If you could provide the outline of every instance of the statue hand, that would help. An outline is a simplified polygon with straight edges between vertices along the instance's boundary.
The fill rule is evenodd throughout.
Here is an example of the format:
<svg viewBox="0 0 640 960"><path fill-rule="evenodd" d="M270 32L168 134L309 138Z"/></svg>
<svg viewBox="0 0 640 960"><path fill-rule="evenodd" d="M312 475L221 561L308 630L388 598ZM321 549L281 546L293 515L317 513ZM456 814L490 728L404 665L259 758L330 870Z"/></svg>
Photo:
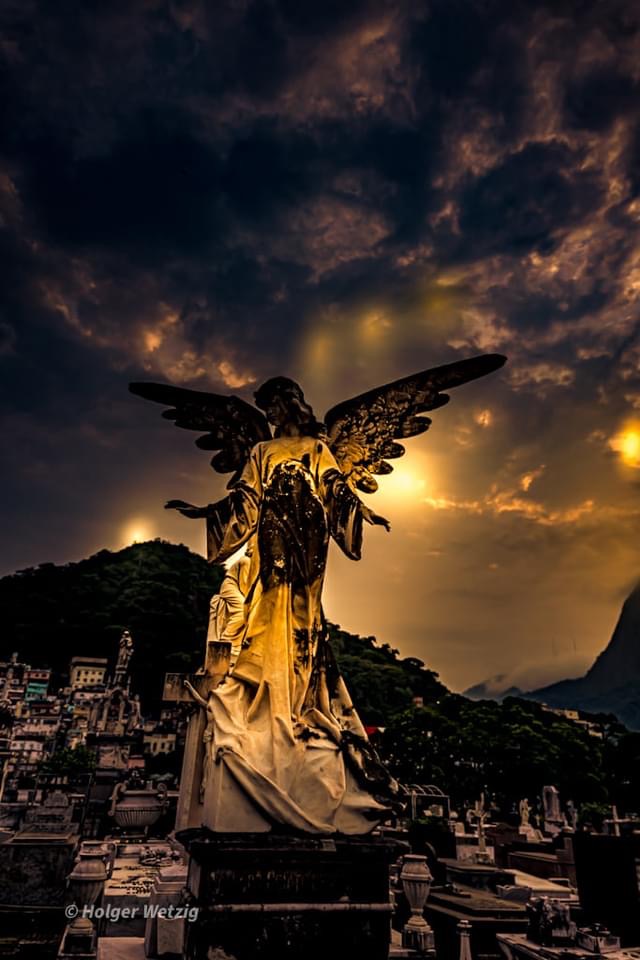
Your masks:
<svg viewBox="0 0 640 960"><path fill-rule="evenodd" d="M382 525L388 533L391 529L390 521L382 516L373 513L371 522L375 525Z"/></svg>
<svg viewBox="0 0 640 960"><path fill-rule="evenodd" d="M391 528L390 522L385 518L375 513L367 506L363 504L362 509L363 518L369 523L373 525L382 525L389 533Z"/></svg>
<svg viewBox="0 0 640 960"><path fill-rule="evenodd" d="M205 507L198 507L181 500L170 500L165 505L165 509L174 509L176 510L186 517L193 519L199 519L204 518L208 515Z"/></svg>

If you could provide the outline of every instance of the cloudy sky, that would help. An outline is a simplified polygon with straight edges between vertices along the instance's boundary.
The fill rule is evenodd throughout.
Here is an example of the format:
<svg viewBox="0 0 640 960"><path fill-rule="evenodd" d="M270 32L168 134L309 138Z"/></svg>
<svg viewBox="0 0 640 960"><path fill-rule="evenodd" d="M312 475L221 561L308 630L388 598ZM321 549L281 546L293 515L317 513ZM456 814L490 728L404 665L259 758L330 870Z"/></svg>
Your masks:
<svg viewBox="0 0 640 960"><path fill-rule="evenodd" d="M201 528L161 508L168 496L207 502L222 495L224 483L186 434L160 420L159 409L127 394L130 379L154 379L248 397L264 378L282 373L299 379L318 416L339 400L416 370L488 350L509 355L503 371L456 391L427 434L408 442L407 454L370 503L393 520L392 534L369 527L361 564L332 555L326 590L326 612L336 622L422 658L455 690L497 674L527 686L580 672L608 640L622 599L639 574L640 535L640 16L633 2L485 0L350 0L125 0L102 4L65 0L1 0L2 32L0 389L3 451L1 571L81 558L102 547L117 549L134 538L162 536L204 550Z"/></svg>

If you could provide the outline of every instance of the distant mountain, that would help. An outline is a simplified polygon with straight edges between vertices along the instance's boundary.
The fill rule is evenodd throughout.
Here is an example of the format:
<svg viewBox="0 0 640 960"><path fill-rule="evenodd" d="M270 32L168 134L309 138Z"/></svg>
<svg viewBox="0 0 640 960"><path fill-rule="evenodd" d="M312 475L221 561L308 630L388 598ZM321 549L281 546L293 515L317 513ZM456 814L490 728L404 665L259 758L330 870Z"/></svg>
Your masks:
<svg viewBox="0 0 640 960"><path fill-rule="evenodd" d="M526 698L538 700L552 706L580 709L592 713L614 713L628 728L640 730L640 582L632 591L623 604L620 616L608 646L597 658L585 676L561 681L525 694Z"/></svg>
<svg viewBox="0 0 640 960"><path fill-rule="evenodd" d="M491 679L474 685L466 689L462 694L472 700L480 700L489 699L500 702L507 697L519 697L523 696L523 691L517 686L504 686L506 679L504 674L501 674L491 678Z"/></svg>

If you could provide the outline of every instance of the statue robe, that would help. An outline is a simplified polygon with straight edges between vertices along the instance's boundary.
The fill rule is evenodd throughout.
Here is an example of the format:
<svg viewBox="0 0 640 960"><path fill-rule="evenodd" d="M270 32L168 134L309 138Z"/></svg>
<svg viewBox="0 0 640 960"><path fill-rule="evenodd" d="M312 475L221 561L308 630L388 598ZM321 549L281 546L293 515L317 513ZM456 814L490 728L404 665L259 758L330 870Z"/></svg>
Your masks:
<svg viewBox="0 0 640 960"><path fill-rule="evenodd" d="M241 652L231 674L211 693L208 707L213 721L212 764L205 797L205 825L217 832L261 832L282 826L306 832L365 834L388 815L388 807L372 794L388 795L392 782L373 752L332 656L321 606L321 595L330 535L353 560L360 557L362 533L362 503L348 486L327 445L312 437L283 437L257 444L242 475L227 499L213 506L208 523L209 559L224 560L251 538L251 567L248 579L246 622Z"/></svg>

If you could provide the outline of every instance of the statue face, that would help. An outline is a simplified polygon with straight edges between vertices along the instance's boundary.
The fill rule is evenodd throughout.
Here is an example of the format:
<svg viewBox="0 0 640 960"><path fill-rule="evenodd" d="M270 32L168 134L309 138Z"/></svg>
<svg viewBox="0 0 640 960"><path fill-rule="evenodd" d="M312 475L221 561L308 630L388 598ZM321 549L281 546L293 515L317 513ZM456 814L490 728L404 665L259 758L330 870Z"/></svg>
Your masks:
<svg viewBox="0 0 640 960"><path fill-rule="evenodd" d="M283 426L289 418L287 405L279 395L275 395L270 400L265 410L265 414L268 422L273 426L277 428Z"/></svg>

